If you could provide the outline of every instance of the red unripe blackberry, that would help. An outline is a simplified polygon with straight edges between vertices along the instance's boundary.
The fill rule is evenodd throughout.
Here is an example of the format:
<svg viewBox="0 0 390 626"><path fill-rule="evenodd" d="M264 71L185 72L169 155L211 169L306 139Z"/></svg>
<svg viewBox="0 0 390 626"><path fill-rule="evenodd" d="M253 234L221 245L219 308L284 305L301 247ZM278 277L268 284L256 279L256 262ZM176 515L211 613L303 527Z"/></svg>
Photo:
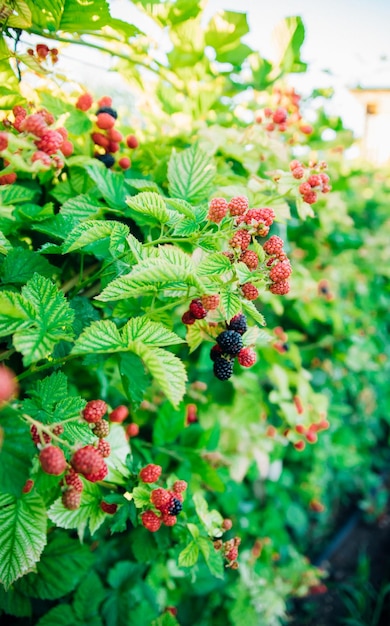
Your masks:
<svg viewBox="0 0 390 626"><path fill-rule="evenodd" d="M112 103L112 98L108 96L104 96L98 100L98 106L100 107L104 107L106 106L111 107Z"/></svg>
<svg viewBox="0 0 390 626"><path fill-rule="evenodd" d="M107 411L107 404L102 400L93 400L88 402L84 409L83 408L82 415L84 420L89 423L95 423L101 420Z"/></svg>
<svg viewBox="0 0 390 626"><path fill-rule="evenodd" d="M247 330L247 322L245 314L239 313L232 318L228 324L227 327L229 330L233 330L237 332L241 335L243 335Z"/></svg>
<svg viewBox="0 0 390 626"><path fill-rule="evenodd" d="M43 439L44 443L48 443L52 440L49 434L45 432L42 432L42 437L39 436L37 426L33 424L30 429L31 436L34 443L37 444L41 444Z"/></svg>
<svg viewBox="0 0 390 626"><path fill-rule="evenodd" d="M181 319L182 322L186 325L191 325L195 323L196 319L191 312L192 311L186 311L183 315Z"/></svg>
<svg viewBox="0 0 390 626"><path fill-rule="evenodd" d="M303 195L307 193L311 193L312 191L311 185L307 182L304 182L300 184L298 189L299 189L300 194Z"/></svg>
<svg viewBox="0 0 390 626"><path fill-rule="evenodd" d="M274 123L270 123L266 125L265 128L267 131L271 132L275 130L275 125Z"/></svg>
<svg viewBox="0 0 390 626"><path fill-rule="evenodd" d="M273 283L269 288L269 289L273 294L278 295L286 295L290 290L290 285L288 281L289 280L285 280L277 283Z"/></svg>
<svg viewBox="0 0 390 626"><path fill-rule="evenodd" d="M240 229L234 234L232 238L229 242L229 245L233 248L239 248L243 251L247 249L251 241L251 235L248 230Z"/></svg>
<svg viewBox="0 0 390 626"><path fill-rule="evenodd" d="M126 170L130 168L131 166L131 160L127 157L121 157L123 158L119 159L118 164L123 170Z"/></svg>
<svg viewBox="0 0 390 626"><path fill-rule="evenodd" d="M47 124L45 120L41 114L36 113L26 117L21 124L21 128L23 131L31 133L41 138L47 133L48 129Z"/></svg>
<svg viewBox="0 0 390 626"><path fill-rule="evenodd" d="M14 121L12 125L18 132L21 132L22 130L22 126L25 118L21 116L16 116Z"/></svg>
<svg viewBox="0 0 390 626"><path fill-rule="evenodd" d="M1 176L0 177L0 185L4 185L13 184L16 180L17 178L17 174L15 173L8 173L10 174L5 174Z"/></svg>
<svg viewBox="0 0 390 626"><path fill-rule="evenodd" d="M292 169L292 174L295 179L299 179L303 178L305 171L303 167L298 167L293 170Z"/></svg>
<svg viewBox="0 0 390 626"><path fill-rule="evenodd" d="M8 145L8 137L7 133L4 132L0 132L0 151L7 149Z"/></svg>
<svg viewBox="0 0 390 626"><path fill-rule="evenodd" d="M25 118L27 114L27 112L25 108L19 105L17 105L13 107L12 111L15 117L19 116Z"/></svg>
<svg viewBox="0 0 390 626"><path fill-rule="evenodd" d="M231 529L233 525L232 520L227 518L228 519L224 519L222 523L222 529L226 531L230 530Z"/></svg>
<svg viewBox="0 0 390 626"><path fill-rule="evenodd" d="M107 437L110 431L110 426L108 421L104 419L102 419L93 425L93 434L97 437L101 439Z"/></svg>
<svg viewBox="0 0 390 626"><path fill-rule="evenodd" d="M113 503L108 503L104 501L101 501L100 504L100 509L104 512L111 515L115 514L117 510L118 506L117 504Z"/></svg>
<svg viewBox="0 0 390 626"><path fill-rule="evenodd" d="M78 98L75 105L76 108L82 111L88 111L92 106L93 102L93 98L91 94L87 93L82 93Z"/></svg>
<svg viewBox="0 0 390 626"><path fill-rule="evenodd" d="M252 284L251 283L247 283L243 285L242 284L241 289L243 294L246 299L251 301L257 299L259 295L258 289Z"/></svg>
<svg viewBox="0 0 390 626"><path fill-rule="evenodd" d="M97 447L98 452L100 453L103 458L108 458L111 452L111 448L110 444L107 440L103 439L99 439L99 441Z"/></svg>
<svg viewBox="0 0 390 626"><path fill-rule="evenodd" d="M317 187L321 187L322 185L321 175L313 174L308 178L307 182L312 188Z"/></svg>
<svg viewBox="0 0 390 626"><path fill-rule="evenodd" d="M277 108L272 117L273 122L276 124L283 124L287 119L287 110L281 107Z"/></svg>
<svg viewBox="0 0 390 626"><path fill-rule="evenodd" d="M125 432L127 437L129 438L138 436L139 432L139 425L133 422L126 427L126 431Z"/></svg>
<svg viewBox="0 0 390 626"><path fill-rule="evenodd" d="M267 226L271 226L275 218L275 214L273 209L268 207L263 207L261 208L257 208L249 209L245 215L245 223L249 225L253 225L255 226L262 222Z"/></svg>
<svg viewBox="0 0 390 626"><path fill-rule="evenodd" d="M108 151L110 153L116 153L119 151L120 147L119 143L112 141L109 142Z"/></svg>
<svg viewBox="0 0 390 626"><path fill-rule="evenodd" d="M228 204L229 212L231 216L236 216L243 215L249 206L249 202L247 196L238 196L232 198Z"/></svg>
<svg viewBox="0 0 390 626"><path fill-rule="evenodd" d="M114 409L109 415L109 420L112 422L121 423L126 420L126 419L129 415L129 410L127 406L123 405L120 405Z"/></svg>
<svg viewBox="0 0 390 626"><path fill-rule="evenodd" d="M73 468L69 468L65 475L65 482L68 487L71 487L76 491L81 493L83 490L83 483L81 479L77 473Z"/></svg>
<svg viewBox="0 0 390 626"><path fill-rule="evenodd" d="M317 193L313 191L304 194L303 197L304 202L308 203L309 204L314 204L317 200Z"/></svg>
<svg viewBox="0 0 390 626"><path fill-rule="evenodd" d="M62 495L62 503L65 508L71 510L75 510L79 508L81 503L81 493L73 489L67 489Z"/></svg>
<svg viewBox="0 0 390 626"><path fill-rule="evenodd" d="M287 123L280 123L278 127L279 132L284 132L286 131L288 127Z"/></svg>
<svg viewBox="0 0 390 626"><path fill-rule="evenodd" d="M321 179L322 184L327 186L330 180L330 179L328 175L324 173L320 173L319 175Z"/></svg>
<svg viewBox="0 0 390 626"><path fill-rule="evenodd" d="M233 361L227 360L221 357L214 362L213 368L213 372L216 378L222 381L228 380L233 374Z"/></svg>
<svg viewBox="0 0 390 626"><path fill-rule="evenodd" d="M56 131L48 129L45 133L40 140L36 142L37 148L50 155L54 154L61 146L63 142L62 136Z"/></svg>
<svg viewBox="0 0 390 626"><path fill-rule="evenodd" d="M251 250L247 250L241 254L239 258L239 261L243 262L249 268L247 269L253 270L257 269L259 261L257 254L253 251Z"/></svg>
<svg viewBox="0 0 390 626"><path fill-rule="evenodd" d="M74 150L74 148L73 143L68 140L64 140L61 147L61 151L65 157L68 157L72 155Z"/></svg>
<svg viewBox="0 0 390 626"><path fill-rule="evenodd" d="M207 217L211 222L218 223L225 217L228 211L228 205L227 201L223 198L213 198L209 204L209 209Z"/></svg>
<svg viewBox="0 0 390 626"><path fill-rule="evenodd" d="M103 459L101 456L102 464L98 470L97 468L95 472L89 473L84 474L84 478L89 481L92 482L97 482L102 480L107 476L108 472L108 468Z"/></svg>
<svg viewBox="0 0 390 626"><path fill-rule="evenodd" d="M310 430L306 433L306 439L308 443L313 444L317 442L318 440L317 434L314 432Z"/></svg>
<svg viewBox="0 0 390 626"><path fill-rule="evenodd" d="M176 493L181 493L185 491L186 491L187 487L188 486L186 481L182 480L177 480L173 485L173 491Z"/></svg>
<svg viewBox="0 0 390 626"><path fill-rule="evenodd" d="M63 450L53 445L49 445L41 450L39 457L40 463L43 471L49 474L58 476L64 472L67 466L67 462L64 455Z"/></svg>
<svg viewBox="0 0 390 626"><path fill-rule="evenodd" d="M127 146L131 149L135 149L138 147L139 143L137 137L133 135L130 135L126 137L126 142Z"/></svg>
<svg viewBox="0 0 390 626"><path fill-rule="evenodd" d="M91 445L86 445L75 452L71 460L71 464L75 471L84 475L91 474L95 473L100 471L105 464L101 455L95 447Z"/></svg>
<svg viewBox="0 0 390 626"><path fill-rule="evenodd" d="M55 120L54 116L48 111L46 109L42 109L36 112L42 116L46 123L49 125L53 124Z"/></svg>
<svg viewBox="0 0 390 626"><path fill-rule="evenodd" d="M114 117L107 113L101 113L97 115L97 120L96 124L100 129L105 130L112 128L115 124L115 120L116 121Z"/></svg>
<svg viewBox="0 0 390 626"><path fill-rule="evenodd" d="M225 556L228 561L233 561L237 559L238 555L238 549L234 547L229 550Z"/></svg>
<svg viewBox="0 0 390 626"><path fill-rule="evenodd" d="M161 511L168 512L168 508L171 504L172 498L171 494L166 489L162 488L157 488L152 491L150 497L151 501L156 508Z"/></svg>
<svg viewBox="0 0 390 626"><path fill-rule="evenodd" d="M91 133L91 137L94 143L99 146L105 149L106 150L108 150L109 145L110 141L106 136L101 133L97 132Z"/></svg>
<svg viewBox="0 0 390 626"><path fill-rule="evenodd" d="M277 433L277 429L272 425L269 425L266 430L266 436L271 437L269 438L273 438L275 437Z"/></svg>
<svg viewBox="0 0 390 626"><path fill-rule="evenodd" d="M49 155L42 151L38 151L34 152L31 158L32 163L33 162L37 161L41 161L42 164L46 166L50 166L52 165L52 161Z"/></svg>
<svg viewBox="0 0 390 626"><path fill-rule="evenodd" d="M242 337L239 333L233 330L225 330L218 335L216 339L217 343L220 347L223 353L228 354L232 356L236 356L240 351L243 347Z"/></svg>
<svg viewBox="0 0 390 626"><path fill-rule="evenodd" d="M299 441L294 444L294 448L298 451L300 451L304 450L305 446L305 442L302 440L300 441Z"/></svg>
<svg viewBox="0 0 390 626"><path fill-rule="evenodd" d="M168 612L171 613L175 618L177 614L177 610L176 607L171 606L167 606L165 610L165 612Z"/></svg>
<svg viewBox="0 0 390 626"><path fill-rule="evenodd" d="M322 419L318 424L318 430L325 430L329 429L330 425L329 421L325 419Z"/></svg>
<svg viewBox="0 0 390 626"><path fill-rule="evenodd" d="M329 193L331 191L331 187L328 185L324 184L322 188L322 193Z"/></svg>
<svg viewBox="0 0 390 626"><path fill-rule="evenodd" d="M312 134L313 132L313 128L311 125L305 124L303 125L301 125L300 128L301 132L307 135Z"/></svg>
<svg viewBox="0 0 390 626"><path fill-rule="evenodd" d="M147 483L153 483L157 481L160 477L162 472L162 467L158 465L149 464L140 470L139 476L142 482Z"/></svg>
<svg viewBox="0 0 390 626"><path fill-rule="evenodd" d="M22 493L26 494L31 492L32 489L34 485L34 481L31 479L27 479L22 489Z"/></svg>
<svg viewBox="0 0 390 626"><path fill-rule="evenodd" d="M271 268L269 276L272 281L276 283L280 283L290 277L292 270L290 263L287 259L286 261L282 261L277 263Z"/></svg>
<svg viewBox="0 0 390 626"><path fill-rule="evenodd" d="M206 317L207 315L207 311L204 307L200 299L195 299L190 302L189 310L192 315L195 319L202 319Z"/></svg>
<svg viewBox="0 0 390 626"><path fill-rule="evenodd" d="M270 237L270 239L263 244L263 248L265 252L269 255L277 255L281 252L283 248L284 242L281 238L275 235L274 235Z"/></svg>
<svg viewBox="0 0 390 626"><path fill-rule="evenodd" d="M243 348L238 354L238 362L244 367L251 367L255 364L257 359L256 354L251 348L247 347L248 348Z"/></svg>
<svg viewBox="0 0 390 626"><path fill-rule="evenodd" d="M151 532L157 532L161 526L162 521L160 517L156 515L156 513L150 510L143 512L141 518L142 523L145 528Z"/></svg>
<svg viewBox="0 0 390 626"><path fill-rule="evenodd" d="M186 423L188 424L195 423L198 421L197 412L197 408L195 404L188 404L186 407Z"/></svg>
<svg viewBox="0 0 390 626"><path fill-rule="evenodd" d="M302 163L300 161L296 160L292 160L289 165L289 166L290 171L294 171L293 170L299 167L302 167Z"/></svg>
<svg viewBox="0 0 390 626"><path fill-rule="evenodd" d="M306 428L303 424L297 424L295 428L295 431L299 434L305 435L307 429Z"/></svg>
<svg viewBox="0 0 390 626"><path fill-rule="evenodd" d="M110 141L113 141L119 143L123 140L123 136L119 131L114 128L110 128L112 129L108 129L106 134Z"/></svg>
<svg viewBox="0 0 390 626"><path fill-rule="evenodd" d="M49 52L49 49L47 45L45 44L37 44L36 47L36 53L39 58L44 59L48 56Z"/></svg>
<svg viewBox="0 0 390 626"><path fill-rule="evenodd" d="M209 311L217 309L219 305L220 301L220 297L217 293L212 295L203 295L201 298L201 302L203 306L206 311Z"/></svg>
<svg viewBox="0 0 390 626"><path fill-rule="evenodd" d="M0 365L0 405L4 402L9 401L12 397L16 395L18 391L18 385L13 371L4 365Z"/></svg>
<svg viewBox="0 0 390 626"><path fill-rule="evenodd" d="M53 435L60 436L64 431L64 426L60 423L56 425L51 425L51 427L50 427L53 434Z"/></svg>

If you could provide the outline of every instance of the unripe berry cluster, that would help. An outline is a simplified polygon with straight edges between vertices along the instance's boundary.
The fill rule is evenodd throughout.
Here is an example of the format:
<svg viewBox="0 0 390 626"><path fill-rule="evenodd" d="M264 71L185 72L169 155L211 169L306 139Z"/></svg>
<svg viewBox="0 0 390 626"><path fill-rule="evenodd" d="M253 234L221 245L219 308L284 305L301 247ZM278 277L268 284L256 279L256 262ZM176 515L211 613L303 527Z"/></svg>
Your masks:
<svg viewBox="0 0 390 626"><path fill-rule="evenodd" d="M299 132L307 135L313 133L313 128L308 124L302 121L302 116L300 110L300 95L295 92L294 88L276 86L273 90L269 105L256 113L255 120L257 124L262 124L267 132L272 132L276 130L283 133L290 129L289 138L289 143L294 144L299 137Z"/></svg>
<svg viewBox="0 0 390 626"><path fill-rule="evenodd" d="M48 49L50 48L45 44L40 43L35 46L35 50L32 48L27 49L27 54L33 57L40 63L46 61L50 58L52 64L56 64L58 61L58 56L59 52L57 48Z"/></svg>
<svg viewBox="0 0 390 626"><path fill-rule="evenodd" d="M205 295L200 298L193 299L190 304L188 310L183 314L182 318L182 322L186 325L190 325L194 324L197 320L206 318L208 312L216 309L219 305L220 299L218 294L214 294L212 295Z"/></svg>
<svg viewBox="0 0 390 626"><path fill-rule="evenodd" d="M232 569L238 569L239 565L237 561L238 555L238 550L241 540L238 536L224 542L222 540L218 540L214 541L214 548L219 551L221 551L225 560L227 561L226 566Z"/></svg>
<svg viewBox="0 0 390 626"><path fill-rule="evenodd" d="M290 285L288 280L292 272L291 265L283 249L284 243L280 237L273 235L263 245L263 249L266 254L266 265L269 270L269 278L271 282L269 288L272 293L279 295L286 295L290 290Z"/></svg>
<svg viewBox="0 0 390 626"><path fill-rule="evenodd" d="M213 362L213 371L216 378L223 381L229 379L233 373L234 361L236 357L239 363L245 367L251 367L256 361L256 355L252 348L243 346L242 335L246 332L247 328L245 315L239 314L230 320L226 326L226 330L222 331L216 338L217 343L211 348L210 357Z"/></svg>
<svg viewBox="0 0 390 626"><path fill-rule="evenodd" d="M187 483L183 480L178 480L173 483L172 489L168 489L161 487L157 487L150 492L150 502L153 508L149 508L141 513L141 520L144 527L151 532L157 532L162 524L169 526L175 525L177 521L177 516L182 510L183 494L187 488ZM141 469L139 476L143 483L154 483L160 478L162 470L160 466L151 464Z"/></svg>
<svg viewBox="0 0 390 626"><path fill-rule="evenodd" d="M305 167L299 160L294 160L289 163L290 170L294 179L301 181L298 187L298 191L304 201L309 204L314 204L318 198L318 193L328 193L331 189L329 184L330 180L328 175L324 171L327 167L326 162L312 163Z"/></svg>

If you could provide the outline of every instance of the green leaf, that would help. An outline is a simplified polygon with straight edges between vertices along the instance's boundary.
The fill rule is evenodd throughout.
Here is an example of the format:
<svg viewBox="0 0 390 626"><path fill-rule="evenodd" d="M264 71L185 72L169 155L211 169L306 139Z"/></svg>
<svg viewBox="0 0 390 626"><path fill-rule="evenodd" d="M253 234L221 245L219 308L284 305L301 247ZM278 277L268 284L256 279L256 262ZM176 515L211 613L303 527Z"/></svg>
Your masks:
<svg viewBox="0 0 390 626"><path fill-rule="evenodd" d="M119 173L115 173L105 167L102 163L97 162L95 163L86 165L85 168L91 178L95 183L104 200L106 200L107 204L113 208L122 209L126 207L125 198L126 200L126 192L123 174Z"/></svg>
<svg viewBox="0 0 390 626"><path fill-rule="evenodd" d="M7 27L17 28L24 29L28 29L32 24L32 16L31 11L27 3L22 0L15 0L12 5L13 9L13 13L9 17L7 20Z"/></svg>
<svg viewBox="0 0 390 626"><path fill-rule="evenodd" d="M225 55L230 51L234 50L240 45L240 41L243 36L249 32L246 13L242 13L230 11L223 11L216 14L209 23L205 38L206 45L213 46L217 53L216 59L221 62L226 62Z"/></svg>
<svg viewBox="0 0 390 626"><path fill-rule="evenodd" d="M144 486L138 486L133 489L132 493L134 502L137 508L147 507L151 505L150 497L151 493L150 489Z"/></svg>
<svg viewBox="0 0 390 626"><path fill-rule="evenodd" d="M235 293L227 289L227 290L221 292L220 296L222 305L225 315L226 320L229 320L241 311L242 306L242 302L240 297Z"/></svg>
<svg viewBox="0 0 390 626"><path fill-rule="evenodd" d="M173 405L176 408L184 396L185 390L185 384L187 380L187 376L185 368L181 360L169 352L160 348L147 346L138 341L134 343L134 352L139 355L163 392Z"/></svg>
<svg viewBox="0 0 390 626"><path fill-rule="evenodd" d="M82 493L81 504L79 509L73 511L66 509L62 503L61 498L59 498L53 503L48 512L49 519L61 528L70 529L77 529L77 531L81 542L87 526L92 536L105 520L106 516L104 512L100 509L101 491L98 485L84 480L84 488Z"/></svg>
<svg viewBox="0 0 390 626"><path fill-rule="evenodd" d="M95 558L89 547L80 545L79 540L70 538L65 532L57 531L49 536L49 541L42 554L35 573L31 573L24 577L20 583L20 588L25 594L36 598L53 600L61 597L73 591L79 584L81 579L91 567Z"/></svg>
<svg viewBox="0 0 390 626"><path fill-rule="evenodd" d="M183 406L178 410L174 411L169 404L166 403L160 408L157 419L154 424L153 431L153 442L157 445L164 445L167 443L171 443L176 440L179 435L185 427L185 411Z"/></svg>
<svg viewBox="0 0 390 626"><path fill-rule="evenodd" d="M109 10L109 5L107 0L94 0L93 3L82 3L78 0L66 0L60 22L56 30L72 33L77 33L99 31L103 27L111 22L111 18Z"/></svg>
<svg viewBox="0 0 390 626"><path fill-rule="evenodd" d="M300 54L301 47L304 41L305 35L305 28L301 17L297 16L285 17L274 29L274 36L278 46L278 58L277 62L284 73L295 72L301 72L306 70L307 64L301 61Z"/></svg>
<svg viewBox="0 0 390 626"><path fill-rule="evenodd" d="M36 626L82 626L81 623L77 622L71 606L67 604L61 604L56 606L49 611L36 623Z"/></svg>
<svg viewBox="0 0 390 626"><path fill-rule="evenodd" d="M61 340L71 340L73 336L72 325L74 314L64 296L50 280L35 273L33 277L22 290L22 295L26 303L30 304L34 309L33 314L30 318L29 328L23 327L19 328L14 334L13 341L15 348L24 355L23 363L27 365L50 356L56 344Z"/></svg>
<svg viewBox="0 0 390 626"><path fill-rule="evenodd" d="M215 550L211 541L203 537L199 537L198 544L201 552L212 575L220 579L224 579L224 566L222 557L221 553Z"/></svg>
<svg viewBox="0 0 390 626"><path fill-rule="evenodd" d="M123 244L130 231L127 226L117 221L95 221L89 220L83 222L75 227L68 235L63 244L63 252L68 253L84 247L96 242L100 242L108 237L110 241L110 247L117 247L119 241L123 240ZM111 246L114 241L116 246Z"/></svg>
<svg viewBox="0 0 390 626"><path fill-rule="evenodd" d="M6 592L3 586L0 586L0 610L4 611L6 614L18 617L31 617L32 612L30 599L23 595L14 585Z"/></svg>
<svg viewBox="0 0 390 626"><path fill-rule="evenodd" d="M11 244L2 232L0 230L0 254L7 255L7 254L11 249L12 251L12 246Z"/></svg>
<svg viewBox="0 0 390 626"><path fill-rule="evenodd" d="M120 331L124 344L127 345L134 341L140 341L146 345L163 347L164 346L174 345L184 343L183 339L159 323L150 321L145 317L137 317L129 320L129 321Z"/></svg>
<svg viewBox="0 0 390 626"><path fill-rule="evenodd" d="M257 309L253 302L245 300L243 300L242 303L242 307L245 312L249 315L259 324L263 326L267 325L266 324L266 321L264 317Z"/></svg>
<svg viewBox="0 0 390 626"><path fill-rule="evenodd" d="M7 185L0 188L0 205L12 205L21 203L25 203L33 201L37 193L37 189L23 186L16 184L11 185Z"/></svg>
<svg viewBox="0 0 390 626"><path fill-rule="evenodd" d="M95 572L91 572L81 583L77 588L74 598L73 608L77 618L84 624L89 624L99 616L99 606L106 596L106 592L99 577Z"/></svg>
<svg viewBox="0 0 390 626"><path fill-rule="evenodd" d="M194 209L191 204L182 199L172 198L167 198L166 203L171 209L175 210L183 215L187 217L193 222L196 218L196 214Z"/></svg>
<svg viewBox="0 0 390 626"><path fill-rule="evenodd" d="M169 222L170 216L169 212L167 209L164 198L156 192L142 192L135 196L128 196L126 200L127 205L134 211L142 214L148 217L152 218L152 222L165 223Z"/></svg>
<svg viewBox="0 0 390 626"><path fill-rule="evenodd" d="M23 248L18 247L9 252L1 267L1 279L4 284L25 284L36 273L40 274L46 277L51 277L54 272L58 272L46 259L36 252Z"/></svg>
<svg viewBox="0 0 390 626"><path fill-rule="evenodd" d="M253 274L249 268L242 262L237 262L239 263L235 263L234 268L238 280L241 285L252 281L253 279Z"/></svg>
<svg viewBox="0 0 390 626"><path fill-rule="evenodd" d="M69 132L74 135L79 136L89 133L93 129L93 124L89 117L85 112L73 108L66 120L66 127Z"/></svg>
<svg viewBox="0 0 390 626"><path fill-rule="evenodd" d="M191 567L197 563L199 556L199 547L195 541L191 541L180 553L178 559L179 566L184 567Z"/></svg>
<svg viewBox="0 0 390 626"><path fill-rule="evenodd" d="M226 256L221 253L207 254L205 257L196 268L196 271L199 276L207 276L220 275L232 270L232 265L230 261Z"/></svg>
<svg viewBox="0 0 390 626"><path fill-rule="evenodd" d="M111 451L109 457L105 460L109 471L107 477L107 482L113 482L117 484L125 484L129 471L126 464L126 460L130 453L129 443L126 437L124 429L120 424L111 424L109 436L106 438L110 445Z"/></svg>
<svg viewBox="0 0 390 626"><path fill-rule="evenodd" d="M154 181L143 179L125 179L125 184L136 189L136 190L140 192L147 191L152 191L157 193L161 193L161 192L158 186Z"/></svg>
<svg viewBox="0 0 390 626"><path fill-rule="evenodd" d="M173 151L169 161L168 168L169 194L174 198L180 198L192 203L200 202L207 199L211 190L211 186L215 173L215 166L212 158L195 144L195 145L187 149L180 153Z"/></svg>
<svg viewBox="0 0 390 626"><path fill-rule="evenodd" d="M21 496L23 487L29 475L33 458L36 452L36 449L32 441L29 426L12 410L5 408L0 414L0 426L2 430L3 440L0 450L0 483L2 491L17 496Z"/></svg>
<svg viewBox="0 0 390 626"><path fill-rule="evenodd" d="M133 409L138 408L144 398L145 392L150 382L148 375L145 372L142 360L136 354L130 353L121 353L119 356L119 369L124 390L126 395L131 402Z"/></svg>
<svg viewBox="0 0 390 626"><path fill-rule="evenodd" d="M61 208L60 213L63 215L68 215L78 221L82 221L100 216L102 212L108 209L91 194L81 194L73 198L68 199Z"/></svg>
<svg viewBox="0 0 390 626"><path fill-rule="evenodd" d="M37 495L30 493L19 499L7 494L0 495L0 535L2 539L0 547L0 581L6 589L16 580L27 573L39 559L46 543L46 528L47 522L44 501Z"/></svg>
<svg viewBox="0 0 390 626"><path fill-rule="evenodd" d="M34 310L31 304L24 299L21 295L14 292L0 291L0 336L6 336L16 331L17 329L29 326L31 318L34 316Z"/></svg>
<svg viewBox="0 0 390 626"><path fill-rule="evenodd" d="M107 320L95 321L83 331L76 341L71 354L81 354L98 353L117 352L127 349L120 334L114 322Z"/></svg>

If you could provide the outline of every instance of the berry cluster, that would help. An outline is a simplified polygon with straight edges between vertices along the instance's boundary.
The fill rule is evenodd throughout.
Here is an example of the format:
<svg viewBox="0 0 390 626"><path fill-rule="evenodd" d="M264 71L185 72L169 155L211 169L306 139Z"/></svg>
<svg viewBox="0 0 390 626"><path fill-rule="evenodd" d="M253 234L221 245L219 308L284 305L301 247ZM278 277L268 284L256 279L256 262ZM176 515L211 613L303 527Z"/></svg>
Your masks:
<svg viewBox="0 0 390 626"><path fill-rule="evenodd" d="M226 567L233 569L238 569L239 565L237 561L238 555L238 550L241 540L239 537L235 537L224 542L219 539L214 542L214 547L217 551L221 550L224 558L227 562Z"/></svg>
<svg viewBox="0 0 390 626"><path fill-rule="evenodd" d="M146 510L141 514L141 520L144 527L151 532L157 532L162 524L169 526L175 525L177 521L177 515L182 511L183 493L187 488L187 482L182 480L178 480L174 482L171 491L162 487L157 487L150 492L150 501L153 507ZM139 477L143 483L150 484L157 482L161 475L162 470L161 466L150 464L140 470Z"/></svg>
<svg viewBox="0 0 390 626"><path fill-rule="evenodd" d="M35 50L31 48L27 49L27 54L33 57L40 63L46 61L50 58L52 64L56 64L58 61L58 56L59 52L57 48L48 49L50 48L45 44L40 43L35 46Z"/></svg>
<svg viewBox="0 0 390 626"><path fill-rule="evenodd" d="M256 355L252 348L243 346L242 335L247 331L246 317L242 314L238 314L232 318L226 326L226 330L222 331L216 338L217 343L211 348L210 357L213 362L213 370L215 377L222 381L227 380L233 375L234 361L236 357L241 366L250 367L256 362Z"/></svg>
<svg viewBox="0 0 390 626"><path fill-rule="evenodd" d="M300 423L296 425L295 429L296 433L303 436L304 438L297 441L294 445L295 448L300 451L304 449L306 442L312 444L316 443L318 439L317 433L324 430L328 429L330 425L328 420L323 417L318 421L306 426ZM303 407L299 403L297 409L298 414L301 414L303 412ZM295 401L296 407L298 403ZM302 408L302 411L298 410L298 409Z"/></svg>
<svg viewBox="0 0 390 626"><path fill-rule="evenodd" d="M308 167L305 167L299 160L294 160L289 163L290 170L294 179L301 181L298 188L299 193L304 201L309 204L314 204L318 198L318 193L328 193L331 189L329 182L330 180L328 175L324 171L327 167L326 162L314 163L309 163Z"/></svg>
<svg viewBox="0 0 390 626"><path fill-rule="evenodd" d="M300 104L301 96L295 92L294 88L283 87L275 86L270 101L270 106L266 107L257 113L255 119L256 123L260 124L264 124L265 130L272 132L276 130L280 132L293 131L289 140L293 145L298 137L295 136L297 131L306 135L312 134L313 130L312 126L302 121L302 116L300 110Z"/></svg>
<svg viewBox="0 0 390 626"><path fill-rule="evenodd" d="M98 108L96 112L96 123L97 129L91 133L91 137L95 146L94 156L104 164L107 168L111 168L115 163L115 158L113 155L117 153L121 150L121 144L124 140L123 136L118 130L114 128L118 117L117 111L112 108L112 97L105 96L98 101ZM90 94L84 93L78 99L76 103L76 107L87 112L92 106L94 100ZM126 170L131 166L130 157L123 156L118 160L118 164L121 169ZM125 140L128 148L133 149L138 146L138 139L133 135L129 135Z"/></svg>
<svg viewBox="0 0 390 626"><path fill-rule="evenodd" d="M220 300L219 295L215 294L210 295L205 295L200 298L193 299L190 304L188 310L183 314L182 318L182 322L186 325L190 325L194 324L197 320L204 319L209 311L215 310L219 305Z"/></svg>
<svg viewBox="0 0 390 626"><path fill-rule="evenodd" d="M288 293L290 289L290 285L288 280L292 272L291 265L284 250L283 251L284 242L279 236L273 235L263 245L263 249L266 254L266 265L269 270L269 278L271 282L269 288L272 293L279 295L284 295Z"/></svg>

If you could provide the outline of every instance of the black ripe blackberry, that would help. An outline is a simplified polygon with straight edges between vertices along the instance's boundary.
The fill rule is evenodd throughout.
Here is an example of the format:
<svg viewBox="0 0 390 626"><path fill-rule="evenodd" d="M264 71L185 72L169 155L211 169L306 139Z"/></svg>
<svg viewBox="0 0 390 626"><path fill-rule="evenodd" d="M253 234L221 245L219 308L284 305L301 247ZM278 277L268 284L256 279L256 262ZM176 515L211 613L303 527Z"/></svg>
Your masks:
<svg viewBox="0 0 390 626"><path fill-rule="evenodd" d="M96 115L97 115L101 113L107 113L112 117L115 119L117 119L118 115L116 110L115 110L110 107L101 107L97 110Z"/></svg>
<svg viewBox="0 0 390 626"><path fill-rule="evenodd" d="M210 353L210 357L213 362L214 362L222 356L222 350L218 344L216 344L211 348Z"/></svg>
<svg viewBox="0 0 390 626"><path fill-rule="evenodd" d="M181 512L183 507L182 508L182 504L179 499L175 498L173 498L172 502L169 507L168 511L169 515L175 516Z"/></svg>
<svg viewBox="0 0 390 626"><path fill-rule="evenodd" d="M215 377L222 381L227 380L233 375L233 362L220 357L214 362L213 369Z"/></svg>
<svg viewBox="0 0 390 626"><path fill-rule="evenodd" d="M242 335L247 331L247 327L246 316L243 314L238 314L232 318L227 326L228 330L233 330L237 332L241 335Z"/></svg>
<svg viewBox="0 0 390 626"><path fill-rule="evenodd" d="M115 162L115 158L110 154L98 154L94 156L100 161L108 168L112 167L113 166Z"/></svg>
<svg viewBox="0 0 390 626"><path fill-rule="evenodd" d="M217 343L221 348L223 352L227 354L232 356L236 356L240 351L243 347L243 343L241 335L237 332L233 330L226 330L219 334L216 339Z"/></svg>

